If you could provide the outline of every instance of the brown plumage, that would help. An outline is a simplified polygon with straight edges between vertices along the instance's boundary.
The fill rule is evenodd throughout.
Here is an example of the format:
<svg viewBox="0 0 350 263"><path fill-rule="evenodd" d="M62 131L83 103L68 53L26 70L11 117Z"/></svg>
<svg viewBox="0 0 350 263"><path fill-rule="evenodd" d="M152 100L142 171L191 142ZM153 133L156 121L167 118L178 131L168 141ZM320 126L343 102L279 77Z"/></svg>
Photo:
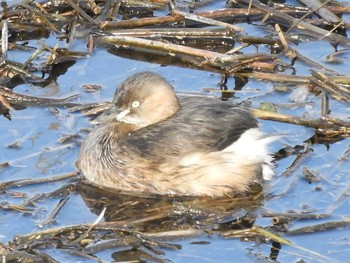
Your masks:
<svg viewBox="0 0 350 263"><path fill-rule="evenodd" d="M171 85L159 75L151 72L140 72L126 79L117 90L110 108L94 122L99 124L87 137L82 144L78 159L78 166L86 179L96 184L128 191L143 191L165 195L178 195L217 196L248 193L250 185L261 180L263 175L267 177L272 177L271 159L266 146L272 139L262 135L258 129L257 122L250 112L246 109L210 98L194 97L181 97L177 98Z"/></svg>

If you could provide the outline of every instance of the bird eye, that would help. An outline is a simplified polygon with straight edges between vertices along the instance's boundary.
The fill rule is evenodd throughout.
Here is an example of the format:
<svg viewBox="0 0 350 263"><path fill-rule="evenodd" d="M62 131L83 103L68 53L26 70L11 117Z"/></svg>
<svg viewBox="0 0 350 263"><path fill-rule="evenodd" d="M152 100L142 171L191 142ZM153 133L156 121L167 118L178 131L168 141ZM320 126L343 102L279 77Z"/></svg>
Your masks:
<svg viewBox="0 0 350 263"><path fill-rule="evenodd" d="M133 101L131 106L133 107L131 108L138 108L140 106L140 102L138 101Z"/></svg>

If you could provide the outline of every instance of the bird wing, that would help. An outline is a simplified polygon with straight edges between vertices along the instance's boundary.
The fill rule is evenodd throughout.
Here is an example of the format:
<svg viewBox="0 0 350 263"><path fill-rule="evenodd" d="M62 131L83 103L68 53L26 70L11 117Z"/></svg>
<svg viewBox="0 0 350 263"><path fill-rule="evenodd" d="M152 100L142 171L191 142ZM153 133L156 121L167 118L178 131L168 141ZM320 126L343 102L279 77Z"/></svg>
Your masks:
<svg viewBox="0 0 350 263"><path fill-rule="evenodd" d="M124 149L128 149L144 157L149 157L153 160L158 162L170 158L177 158L189 153L198 152L206 152L219 151L226 148L237 140L248 129L257 127L257 121L248 110L238 106L216 100L211 98L195 97L180 97L180 110L168 119L163 121L146 127L136 131L125 137L120 143L125 145Z"/></svg>

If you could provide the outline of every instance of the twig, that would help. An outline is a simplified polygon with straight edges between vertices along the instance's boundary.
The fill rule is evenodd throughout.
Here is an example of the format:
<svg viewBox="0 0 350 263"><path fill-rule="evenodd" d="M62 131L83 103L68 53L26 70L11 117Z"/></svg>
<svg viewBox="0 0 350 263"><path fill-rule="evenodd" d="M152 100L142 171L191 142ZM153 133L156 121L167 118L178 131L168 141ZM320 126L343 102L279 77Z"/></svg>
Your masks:
<svg viewBox="0 0 350 263"><path fill-rule="evenodd" d="M241 69L245 65L249 64L256 61L276 60L276 56L258 53L246 55L227 55L216 52L193 48L180 45L165 43L159 41L143 39L132 37L122 36L103 36L96 39L101 43L106 44L111 44L121 46L129 46L142 48L170 53L185 55L188 55L192 57L197 57L202 59L204 63L220 68L231 73Z"/></svg>
<svg viewBox="0 0 350 263"><path fill-rule="evenodd" d="M4 20L3 20L1 24L2 24L2 28L1 43L2 61L5 61L7 59L8 45L8 36L9 38L8 31L8 20L6 19Z"/></svg>
<svg viewBox="0 0 350 263"><path fill-rule="evenodd" d="M50 22L47 18L45 13L44 13L38 9L34 7L24 3L21 4L21 5L39 16L46 24L51 30L57 34L62 34L62 32L58 29L57 29L55 25Z"/></svg>
<svg viewBox="0 0 350 263"><path fill-rule="evenodd" d="M54 222L56 217L59 212L67 202L70 198L71 197L67 196L63 198L58 202L58 203L53 209L50 213L47 219L37 225L40 227L42 227L48 224L50 224Z"/></svg>
<svg viewBox="0 0 350 263"><path fill-rule="evenodd" d="M144 28L146 29L129 29L109 30L115 36L129 36L136 37L157 38L174 37L174 38L197 37L205 37L216 38L214 37L223 38L228 38L232 39L232 33L225 28L154 28L150 29ZM245 37L241 36L242 41L246 40L256 39L256 42L265 43L264 40L269 41L268 44L274 44L276 41L267 40L263 38L253 38Z"/></svg>
<svg viewBox="0 0 350 263"><path fill-rule="evenodd" d="M25 214L35 214L36 212L36 210L32 208L25 207L18 205L13 204L6 202L2 202L0 205L0 209L5 210L9 210L19 212Z"/></svg>
<svg viewBox="0 0 350 263"><path fill-rule="evenodd" d="M41 193L36 195L29 199L28 199L21 203L21 206L25 207L28 206L35 206L35 202L36 202L43 199L50 198L55 198L63 196L68 196L71 191L75 188L76 184L74 183L68 183L57 189L51 192L45 193Z"/></svg>
<svg viewBox="0 0 350 263"><path fill-rule="evenodd" d="M291 165L281 174L284 176L288 176L293 173L296 169L302 162L305 159L313 152L313 149L311 148L307 148L305 151L298 154L297 155L295 159Z"/></svg>
<svg viewBox="0 0 350 263"><path fill-rule="evenodd" d="M350 225L350 221L349 218L348 218L343 221L336 221L328 222L311 226L304 227L293 230L288 231L287 234L288 235L298 235L302 234L313 233L322 231L326 231L335 229L340 228L347 227Z"/></svg>
<svg viewBox="0 0 350 263"><path fill-rule="evenodd" d="M239 237L242 233L245 237L247 234L254 235L259 235L272 240L281 244L283 244L296 248L300 250L308 253L326 261L326 262L333 261L330 258L308 249L294 244L290 241L264 229L264 228L257 226L253 226L253 227L249 229L239 230L228 231L227 233L223 234L222 235L226 237L230 237L233 235L234 237L237 233Z"/></svg>
<svg viewBox="0 0 350 263"><path fill-rule="evenodd" d="M75 3L71 0L65 0L69 5L79 13L81 17L85 19L85 20L91 24L96 26L100 26L100 23L97 21L93 19L82 9Z"/></svg>
<svg viewBox="0 0 350 263"><path fill-rule="evenodd" d="M50 182L55 182L63 180L76 176L79 173L77 172L73 172L65 174L51 177L44 178L34 179L22 179L9 181L0 183L0 189L3 190L13 187L20 187L29 185L33 185L38 184Z"/></svg>
<svg viewBox="0 0 350 263"><path fill-rule="evenodd" d="M340 23L341 21L342 20L331 11L327 8L323 6L325 6L333 0L329 0L325 1L322 3L318 0L300 0L303 4L309 7L313 10L319 15L327 21L333 23Z"/></svg>
<svg viewBox="0 0 350 263"><path fill-rule="evenodd" d="M214 19L202 17L199 15L190 14L176 10L172 10L172 14L176 16L183 16L184 18L192 20L210 25L219 26L221 26L233 31L242 32L243 30L243 28L236 26L223 22L214 20Z"/></svg>
<svg viewBox="0 0 350 263"><path fill-rule="evenodd" d="M252 5L257 8L271 14L270 18L277 18L287 23L288 26L295 26L297 29L309 32L316 36L320 39L323 39L349 47L350 45L350 39L339 34L331 33L328 31L320 28L304 21L300 21L299 19L293 17L276 10L256 0L239 0L239 1L248 5L252 1Z"/></svg>
<svg viewBox="0 0 350 263"><path fill-rule="evenodd" d="M330 114L329 97L327 92L322 92L321 97L321 115L322 117L326 117Z"/></svg>
<svg viewBox="0 0 350 263"><path fill-rule="evenodd" d="M26 78L28 77L34 80L41 81L44 79L42 78L30 73L26 70L22 69L22 68L17 66L16 64L11 61L6 60L5 65L1 65L4 66L6 68L13 70L21 74L23 74Z"/></svg>
<svg viewBox="0 0 350 263"><path fill-rule="evenodd" d="M331 214L318 214L300 213L279 213L269 212L265 212L260 215L263 217L277 217L288 218L292 220L297 220L314 219L321 219L328 218L332 216Z"/></svg>
<svg viewBox="0 0 350 263"><path fill-rule="evenodd" d="M39 255L33 255L24 251L11 251L3 257L3 263L10 262L44 262L42 257Z"/></svg>
<svg viewBox="0 0 350 263"><path fill-rule="evenodd" d="M287 123L293 124L300 125L316 129L320 132L326 134L333 131L336 133L347 135L350 135L350 122L341 121L342 125L337 124L335 119L331 118L326 118L318 119L314 120L301 117L287 115L273 112L269 112L255 109L250 109L253 114L260 119L277 121Z"/></svg>
<svg viewBox="0 0 350 263"><path fill-rule="evenodd" d="M230 19L230 20L234 19L235 22L245 22L248 18L250 21L260 19L261 16L266 14L266 12L255 8L250 10L249 15L246 8L226 8L207 12L200 12L195 14L197 15L206 18L225 20ZM181 22L184 20L184 17L174 16L164 16L162 17L150 17L131 20L111 21L105 21L101 22L102 26L101 27L102 29L123 28L137 28L142 27L151 26ZM298 14L309 13L310 9L306 8L303 10L295 10L295 8L286 7L279 9L279 12L286 14ZM336 13L340 14L350 12L350 7L336 6L338 7L330 7L329 9Z"/></svg>
<svg viewBox="0 0 350 263"><path fill-rule="evenodd" d="M70 107L82 105L78 103L67 102L67 101L77 97L79 95L73 95L66 98L48 98L40 97L25 95L13 92L12 90L4 86L0 85L0 95L7 99L11 104L14 104L26 106L36 105L41 106L55 106Z"/></svg>
<svg viewBox="0 0 350 263"><path fill-rule="evenodd" d="M310 82L310 77L312 76L296 76L292 75L280 74L261 72L250 72L248 73L235 73L235 75L244 77L248 77L253 78L259 80L265 80L277 82L281 83L300 84L309 84ZM331 76L328 78L337 83L348 84L350 84L350 77L348 76Z"/></svg>
<svg viewBox="0 0 350 263"><path fill-rule="evenodd" d="M330 79L324 74L320 72L316 72L315 70L311 70L311 74L315 77L310 79L310 81L316 84L321 88L325 90L331 94L334 98L348 102L350 102L350 93L348 88L343 87L339 85L335 82Z"/></svg>

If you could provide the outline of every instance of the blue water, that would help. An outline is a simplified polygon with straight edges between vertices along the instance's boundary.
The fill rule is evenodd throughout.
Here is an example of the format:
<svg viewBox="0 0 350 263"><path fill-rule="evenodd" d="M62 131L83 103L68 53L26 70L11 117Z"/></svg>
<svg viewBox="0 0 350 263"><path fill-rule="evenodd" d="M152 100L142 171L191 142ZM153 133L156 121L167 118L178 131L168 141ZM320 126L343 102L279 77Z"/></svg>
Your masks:
<svg viewBox="0 0 350 263"><path fill-rule="evenodd" d="M50 177L74 171L79 146L76 140L61 145L58 140L68 134L80 133L81 139L87 134L79 130L90 126L89 119L80 113L71 113L62 108L29 107L20 111L11 111L12 121L0 117L0 163L10 160L10 166L0 168L0 180L4 182L17 179L33 179ZM349 216L349 176L350 166L347 155L341 161L339 157L347 152L350 142L348 138L329 145L329 149L323 144L310 145L313 151L289 176L282 176L283 172L294 162L295 155L276 162L276 178L266 184L266 193L275 197L266 200L258 211L255 225L263 227L272 226L271 219L261 217L261 212L267 211L279 213L309 211L313 213L329 213L332 217L327 219L296 221L289 227L292 229L325 222L343 220ZM118 83L133 73L145 70L158 72L171 82L178 92L192 92L217 97L221 94L203 92L204 88L218 89L220 75L208 72L169 66L164 66L122 58L112 55L102 48L97 48L90 57L78 59L76 63L57 79L57 83L45 88L24 84L17 86L14 91L19 93L47 97L63 97L76 93L80 94L76 102L96 102L110 100ZM224 239L214 234L213 236L202 235L189 238L177 238L171 241L182 246L180 250L161 249L165 254L161 258L177 262L256 262L260 256L265 257L269 256L272 245L253 241L245 242L238 239ZM349 242L350 228L341 228L319 233L283 237L292 242L292 246L283 245L277 260L281 262L295 262L302 259L308 262L344 262L350 259ZM60 198L45 198L35 205L33 214L23 214L19 212L0 210L0 219L1 225L0 242L7 243L16 236L41 230L40 224L45 220ZM291 103L293 91L301 87L292 86L286 94L274 92L275 83L251 80L231 102L251 100L253 107L259 107L261 102L269 102L279 104ZM266 134L279 133L284 135L271 145L271 151L276 152L283 147L301 145L313 135L313 130L305 127L268 121L261 121L261 128ZM72 193L67 203L57 216L55 223L43 227L48 228L93 222L97 217L86 205L80 194ZM325 42L307 42L295 47L304 55L342 74L350 74L348 54L343 57L345 64L337 65L326 64L322 59L334 49ZM1 201L13 204L20 204L29 198L41 193L46 193L56 190L68 181L9 189L1 195ZM296 105L288 109L279 108L280 112L292 115L317 117L320 108L319 97L310 94L303 102L309 102L308 106ZM47 253L59 261L95 262L94 260L77 258L63 250L47 249ZM332 115L348 120L349 116L348 105L331 99ZM302 179L302 166L314 170L321 175L321 181L310 184ZM24 62L31 53L21 52L10 52L9 57L14 60ZM81 86L86 84L95 84L103 87L100 91L87 94ZM104 260L110 261L112 253L123 249L111 249L95 254ZM86 52L86 44L84 40L76 40L72 49ZM296 63L297 75L309 75L307 66ZM261 36L265 33L253 26L247 26L247 33L257 30ZM46 43L53 46L58 40L52 36ZM8 145L19 140L19 148L9 148ZM228 87L233 88L235 82L229 78ZM206 244L191 244L195 241L206 241ZM15 197L21 193L24 197ZM348 20L349 16L343 16Z"/></svg>

